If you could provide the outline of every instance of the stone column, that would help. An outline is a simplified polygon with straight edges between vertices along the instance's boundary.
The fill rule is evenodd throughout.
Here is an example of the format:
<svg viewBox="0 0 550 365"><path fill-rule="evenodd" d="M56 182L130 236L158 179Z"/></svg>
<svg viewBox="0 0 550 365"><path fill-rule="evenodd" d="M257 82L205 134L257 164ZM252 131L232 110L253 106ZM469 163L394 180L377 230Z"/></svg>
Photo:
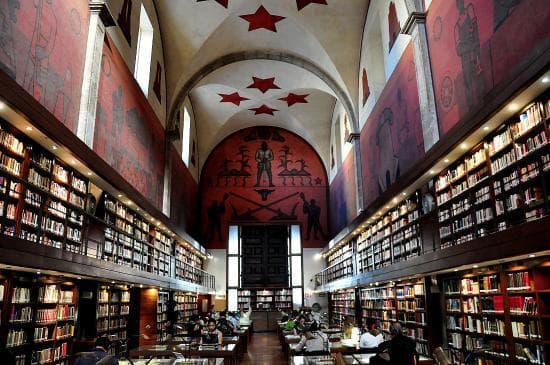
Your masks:
<svg viewBox="0 0 550 365"><path fill-rule="evenodd" d="M102 58L102 52L106 27L113 26L116 24L108 8L106 0L89 0L90 18L85 62L83 76L79 115L77 129L77 136L91 148L93 147L94 130L95 126L100 70Z"/></svg>
<svg viewBox="0 0 550 365"><path fill-rule="evenodd" d="M429 150L439 139L439 130L435 102L435 97L427 37L427 33L425 21L426 17L421 0L407 0L406 3L409 16L401 32L405 34L411 35L413 44L414 63L415 63L422 126L425 151Z"/></svg>
<svg viewBox="0 0 550 365"><path fill-rule="evenodd" d="M364 209L363 189L362 174L361 153L360 144L360 133L351 133L348 138L348 142L353 144L354 160L354 165L356 184L356 199L357 215L361 214Z"/></svg>

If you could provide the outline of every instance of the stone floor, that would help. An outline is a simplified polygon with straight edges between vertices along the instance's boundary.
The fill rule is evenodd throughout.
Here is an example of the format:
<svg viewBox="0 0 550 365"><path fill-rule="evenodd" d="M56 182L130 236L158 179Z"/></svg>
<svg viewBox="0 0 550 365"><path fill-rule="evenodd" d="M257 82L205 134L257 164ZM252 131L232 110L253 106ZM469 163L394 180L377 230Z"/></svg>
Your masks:
<svg viewBox="0 0 550 365"><path fill-rule="evenodd" d="M243 364L266 365L282 365L286 364L286 359L282 351L282 348L275 333L254 333L251 341L248 346L248 353L240 363Z"/></svg>

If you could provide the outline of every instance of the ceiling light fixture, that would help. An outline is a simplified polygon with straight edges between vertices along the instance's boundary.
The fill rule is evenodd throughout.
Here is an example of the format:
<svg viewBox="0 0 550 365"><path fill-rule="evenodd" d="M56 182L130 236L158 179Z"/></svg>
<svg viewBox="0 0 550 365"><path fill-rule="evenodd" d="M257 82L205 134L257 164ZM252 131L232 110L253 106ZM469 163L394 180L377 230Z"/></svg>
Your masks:
<svg viewBox="0 0 550 365"><path fill-rule="evenodd" d="M55 150L59 149L58 148L56 145L52 145L52 149Z"/></svg>
<svg viewBox="0 0 550 365"><path fill-rule="evenodd" d="M26 129L27 131L31 131L34 129L30 126L27 126Z"/></svg>
<svg viewBox="0 0 550 365"><path fill-rule="evenodd" d="M508 110L509 110L514 112L519 110L519 105L515 103L511 103L510 105L509 103Z"/></svg>
<svg viewBox="0 0 550 365"><path fill-rule="evenodd" d="M544 77L542 80L543 83L548 83L550 80L550 78L548 77Z"/></svg>

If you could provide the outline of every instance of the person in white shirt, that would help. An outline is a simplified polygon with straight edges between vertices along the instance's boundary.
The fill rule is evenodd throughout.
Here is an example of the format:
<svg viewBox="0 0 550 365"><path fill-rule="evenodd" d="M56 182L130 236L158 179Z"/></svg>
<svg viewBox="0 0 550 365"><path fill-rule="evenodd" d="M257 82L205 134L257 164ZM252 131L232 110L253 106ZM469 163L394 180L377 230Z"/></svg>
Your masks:
<svg viewBox="0 0 550 365"><path fill-rule="evenodd" d="M371 351L375 353L378 347L384 340L382 333L377 329L377 324L372 324L371 329L362 334L360 338L359 345L361 349L373 350Z"/></svg>
<svg viewBox="0 0 550 365"><path fill-rule="evenodd" d="M298 352L302 351L305 346L305 354L315 352L329 352L329 340L327 335L319 330L318 325L315 321L310 326L302 336L299 342L295 347L294 350Z"/></svg>

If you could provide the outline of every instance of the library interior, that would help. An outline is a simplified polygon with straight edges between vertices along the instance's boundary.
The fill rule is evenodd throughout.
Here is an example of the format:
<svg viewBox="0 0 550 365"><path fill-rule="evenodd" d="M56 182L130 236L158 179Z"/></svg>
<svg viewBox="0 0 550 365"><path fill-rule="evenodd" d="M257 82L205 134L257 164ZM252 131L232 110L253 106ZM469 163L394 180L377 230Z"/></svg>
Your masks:
<svg viewBox="0 0 550 365"><path fill-rule="evenodd" d="M4 365L307 364L480 365L550 365L550 2L543 0L0 0L0 363Z"/></svg>

